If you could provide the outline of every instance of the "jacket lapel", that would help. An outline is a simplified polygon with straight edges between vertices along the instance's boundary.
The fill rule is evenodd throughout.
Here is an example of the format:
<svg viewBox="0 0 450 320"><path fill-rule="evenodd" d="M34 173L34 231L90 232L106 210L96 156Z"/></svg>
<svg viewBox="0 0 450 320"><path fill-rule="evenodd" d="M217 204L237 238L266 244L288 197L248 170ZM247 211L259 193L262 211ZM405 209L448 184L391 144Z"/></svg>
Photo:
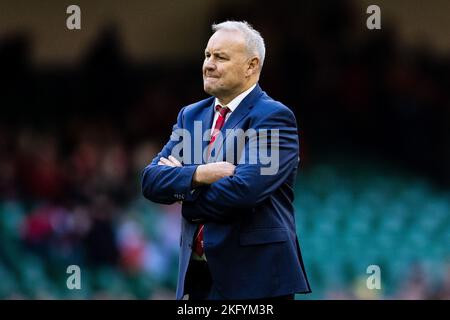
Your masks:
<svg viewBox="0 0 450 320"><path fill-rule="evenodd" d="M205 131L208 131L209 136L210 135L210 131L212 126L212 124L214 117L214 106L215 98L212 98L212 102L208 104L208 106L203 110L202 121L202 138L201 136L202 142L202 152L206 152L204 151L207 150L210 139L203 140L203 135ZM204 163L203 159L203 155L202 157L202 163Z"/></svg>
<svg viewBox="0 0 450 320"><path fill-rule="evenodd" d="M227 120L221 130L222 139L215 142L216 155L211 162L217 161L217 155L219 155L222 148L223 144L226 139L226 129L232 129L240 123L253 107L262 94L263 92L258 83L255 88L246 96Z"/></svg>

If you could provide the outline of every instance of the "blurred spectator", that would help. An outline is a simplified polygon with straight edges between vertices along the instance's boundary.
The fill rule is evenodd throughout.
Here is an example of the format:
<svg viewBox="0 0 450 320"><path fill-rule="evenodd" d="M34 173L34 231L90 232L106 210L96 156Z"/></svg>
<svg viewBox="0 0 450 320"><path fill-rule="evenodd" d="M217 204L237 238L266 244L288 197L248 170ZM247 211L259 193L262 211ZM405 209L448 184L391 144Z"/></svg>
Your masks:
<svg viewBox="0 0 450 320"><path fill-rule="evenodd" d="M114 205L108 197L100 194L95 197L91 206L90 205L91 224L90 228L85 237L85 247L87 251L87 262L94 266L115 265L119 260L119 255L114 227L114 220L117 210Z"/></svg>

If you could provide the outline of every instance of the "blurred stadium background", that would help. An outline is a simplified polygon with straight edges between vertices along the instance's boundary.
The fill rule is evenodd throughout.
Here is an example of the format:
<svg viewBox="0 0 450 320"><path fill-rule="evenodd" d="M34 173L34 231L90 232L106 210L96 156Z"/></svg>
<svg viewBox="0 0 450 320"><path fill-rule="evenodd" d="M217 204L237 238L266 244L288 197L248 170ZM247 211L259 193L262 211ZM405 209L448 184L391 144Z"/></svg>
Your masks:
<svg viewBox="0 0 450 320"><path fill-rule="evenodd" d="M245 19L264 35L268 52L261 82L263 89L292 108L301 127L301 168L296 191L296 223L313 294L298 299L450 299L450 19L450 2L437 0L425 4L421 1L275 1L271 4L254 1L159 1L77 1L82 13L81 30L72 32L65 27L67 1L1 1L0 5L0 299L173 299L176 284L180 209L178 205L162 206L145 201L140 193L140 172L167 140L180 107L203 98L200 69L211 23L229 19ZM382 30L366 29L366 7L372 3L381 6ZM74 264L81 266L82 290L69 290L66 286L66 266ZM368 290L366 284L368 265L381 267L381 290Z"/></svg>

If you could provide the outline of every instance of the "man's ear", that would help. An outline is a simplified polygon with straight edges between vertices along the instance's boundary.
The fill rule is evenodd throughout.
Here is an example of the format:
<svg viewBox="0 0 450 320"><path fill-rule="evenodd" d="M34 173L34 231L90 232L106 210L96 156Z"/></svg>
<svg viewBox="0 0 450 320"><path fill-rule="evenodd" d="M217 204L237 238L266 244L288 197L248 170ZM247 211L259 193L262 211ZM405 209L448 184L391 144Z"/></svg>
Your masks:
<svg viewBox="0 0 450 320"><path fill-rule="evenodd" d="M252 76L253 75L259 71L259 66L260 62L259 58L255 56L255 57L250 58L248 64L246 75L248 77Z"/></svg>

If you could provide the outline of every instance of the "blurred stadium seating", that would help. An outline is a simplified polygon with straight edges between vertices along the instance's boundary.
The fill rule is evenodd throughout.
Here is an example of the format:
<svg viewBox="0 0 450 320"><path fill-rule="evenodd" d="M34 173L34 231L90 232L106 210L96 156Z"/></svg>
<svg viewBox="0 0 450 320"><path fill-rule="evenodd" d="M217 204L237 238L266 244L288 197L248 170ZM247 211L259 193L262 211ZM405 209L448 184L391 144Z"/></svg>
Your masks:
<svg viewBox="0 0 450 320"><path fill-rule="evenodd" d="M443 282L450 256L450 198L448 193L436 190L424 179L399 172L395 169L374 164L354 163L348 160L340 164L316 166L299 179L297 194L297 223L302 245L308 253L305 259L311 273L311 282L318 287L312 297L319 298L329 297L368 298L401 298L404 293L401 289L411 280L411 272L418 272L414 276L423 277L420 271L424 271L427 291L421 298L431 298L435 289ZM378 265L381 269L382 289L380 293L364 288L368 275L365 271L369 265Z"/></svg>

